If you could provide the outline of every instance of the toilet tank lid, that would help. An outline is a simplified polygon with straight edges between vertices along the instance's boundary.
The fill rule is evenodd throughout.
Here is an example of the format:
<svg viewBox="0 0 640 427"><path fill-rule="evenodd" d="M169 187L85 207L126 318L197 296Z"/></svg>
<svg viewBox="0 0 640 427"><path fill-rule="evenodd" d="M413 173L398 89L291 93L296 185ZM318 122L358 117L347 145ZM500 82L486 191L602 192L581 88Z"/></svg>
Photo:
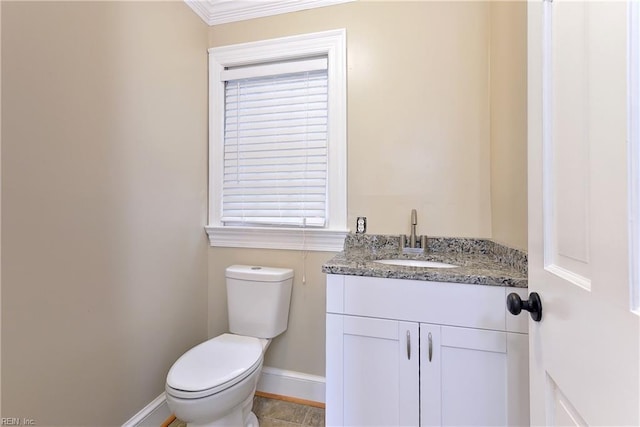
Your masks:
<svg viewBox="0 0 640 427"><path fill-rule="evenodd" d="M280 268L260 266L240 265L232 265L227 268L225 276L228 278L243 280L245 280L272 282L285 280L293 277L293 270L286 268Z"/></svg>

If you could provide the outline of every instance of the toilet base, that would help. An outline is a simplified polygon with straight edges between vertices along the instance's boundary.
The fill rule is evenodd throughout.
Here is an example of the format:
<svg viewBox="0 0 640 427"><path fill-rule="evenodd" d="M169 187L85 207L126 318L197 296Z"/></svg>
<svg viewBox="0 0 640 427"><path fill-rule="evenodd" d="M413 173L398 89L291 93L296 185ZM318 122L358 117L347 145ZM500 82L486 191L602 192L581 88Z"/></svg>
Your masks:
<svg viewBox="0 0 640 427"><path fill-rule="evenodd" d="M245 420L245 427L259 427L259 422L256 415L252 412L250 412L248 417Z"/></svg>
<svg viewBox="0 0 640 427"><path fill-rule="evenodd" d="M253 399L261 369L261 365L249 376L227 390L205 398L191 399L178 398L170 394L171 389L167 389L167 404L177 418L187 423L187 427L260 427L257 418L252 412Z"/></svg>

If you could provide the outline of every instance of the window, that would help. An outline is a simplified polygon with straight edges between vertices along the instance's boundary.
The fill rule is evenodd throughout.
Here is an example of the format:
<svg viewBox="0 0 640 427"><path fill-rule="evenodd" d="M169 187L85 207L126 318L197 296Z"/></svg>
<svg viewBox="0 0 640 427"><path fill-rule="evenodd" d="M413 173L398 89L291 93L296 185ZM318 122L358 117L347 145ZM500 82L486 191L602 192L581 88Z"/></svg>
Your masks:
<svg viewBox="0 0 640 427"><path fill-rule="evenodd" d="M212 246L341 251L346 229L346 59L344 30L332 31L209 49L210 97L210 182L209 224L206 228Z"/></svg>
<svg viewBox="0 0 640 427"><path fill-rule="evenodd" d="M224 155L223 160L222 223L228 225L305 226L324 227L326 220L327 144L327 79L326 58L231 69L223 74L225 86Z"/></svg>

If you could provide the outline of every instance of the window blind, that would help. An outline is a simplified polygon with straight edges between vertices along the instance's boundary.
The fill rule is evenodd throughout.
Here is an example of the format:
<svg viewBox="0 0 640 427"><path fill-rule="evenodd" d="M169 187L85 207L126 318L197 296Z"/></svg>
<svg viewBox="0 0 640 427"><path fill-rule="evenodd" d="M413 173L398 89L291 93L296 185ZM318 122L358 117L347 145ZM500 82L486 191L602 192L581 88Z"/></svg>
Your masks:
<svg viewBox="0 0 640 427"><path fill-rule="evenodd" d="M251 225L322 227L326 224L327 200L327 80L327 59L315 59L225 70L222 77L225 82L224 162L222 205L222 222L226 225Z"/></svg>

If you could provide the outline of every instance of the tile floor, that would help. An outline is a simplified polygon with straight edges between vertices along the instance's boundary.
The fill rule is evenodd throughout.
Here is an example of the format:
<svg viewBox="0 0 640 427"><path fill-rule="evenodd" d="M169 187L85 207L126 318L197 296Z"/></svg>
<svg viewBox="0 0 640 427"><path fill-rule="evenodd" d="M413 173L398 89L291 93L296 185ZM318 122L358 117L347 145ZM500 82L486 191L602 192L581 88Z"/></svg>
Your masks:
<svg viewBox="0 0 640 427"><path fill-rule="evenodd" d="M324 409L285 401L256 396L254 400L253 410L260 422L260 427L323 427L325 424L325 413ZM176 419L168 427L186 427L185 423Z"/></svg>

